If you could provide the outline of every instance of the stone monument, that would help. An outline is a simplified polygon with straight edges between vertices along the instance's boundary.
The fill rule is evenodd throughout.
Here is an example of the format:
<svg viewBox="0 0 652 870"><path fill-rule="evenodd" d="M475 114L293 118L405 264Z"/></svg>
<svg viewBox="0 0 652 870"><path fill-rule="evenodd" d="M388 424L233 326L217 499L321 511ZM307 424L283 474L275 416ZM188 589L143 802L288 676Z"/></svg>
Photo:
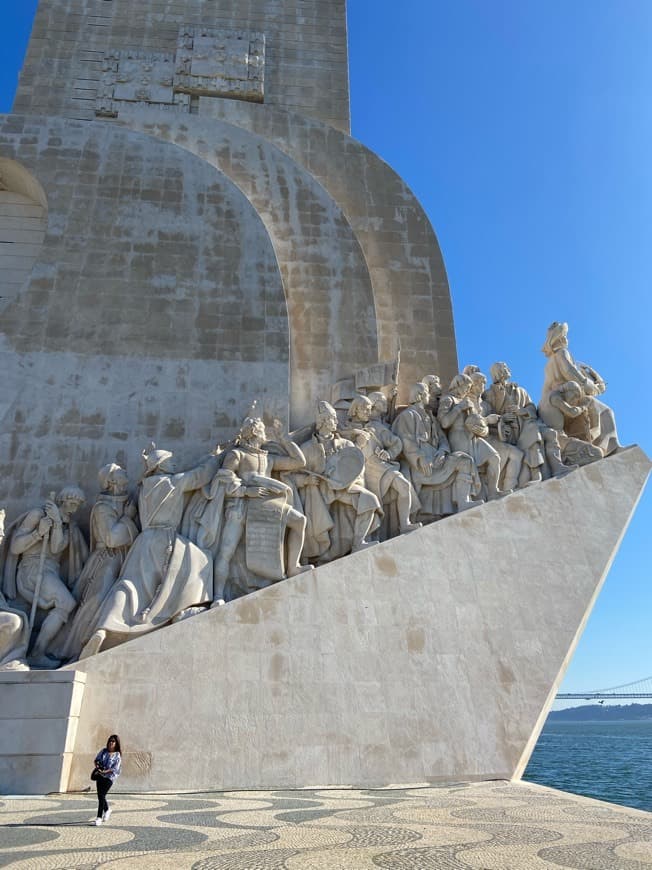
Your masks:
<svg viewBox="0 0 652 870"><path fill-rule="evenodd" d="M568 325L556 322L547 329L544 391L538 407L502 361L491 367L491 382L476 366L458 367L447 278L435 234L413 194L388 166L349 135L345 0L177 0L40 0L13 113L0 119L0 206L11 244L0 250L0 464L3 470L0 623L0 792L43 792L84 786L101 734L119 730L126 753L121 786L136 790L380 784L520 776L651 465L640 450L619 445L612 410L599 399L605 382L568 350Z"/></svg>

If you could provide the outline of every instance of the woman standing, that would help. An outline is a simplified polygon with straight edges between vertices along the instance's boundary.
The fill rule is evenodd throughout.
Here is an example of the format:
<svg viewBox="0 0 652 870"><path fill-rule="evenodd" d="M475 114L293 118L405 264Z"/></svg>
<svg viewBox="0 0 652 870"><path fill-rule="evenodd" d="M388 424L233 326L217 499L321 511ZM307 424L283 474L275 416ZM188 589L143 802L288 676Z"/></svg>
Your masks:
<svg viewBox="0 0 652 870"><path fill-rule="evenodd" d="M97 788L98 802L97 816L92 825L99 826L110 818L111 810L106 799L106 795L121 772L121 749L118 734L112 734L108 739L106 747L99 752L95 759L95 779Z"/></svg>

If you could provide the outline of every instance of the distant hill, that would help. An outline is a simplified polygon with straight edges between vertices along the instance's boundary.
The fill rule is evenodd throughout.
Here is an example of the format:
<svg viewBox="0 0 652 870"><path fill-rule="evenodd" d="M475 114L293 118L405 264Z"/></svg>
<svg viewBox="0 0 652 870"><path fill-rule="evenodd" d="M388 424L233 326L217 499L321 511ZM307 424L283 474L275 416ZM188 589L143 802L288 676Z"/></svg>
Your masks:
<svg viewBox="0 0 652 870"><path fill-rule="evenodd" d="M633 703L626 705L591 704L551 711L548 716L549 721L604 721L625 720L632 721L652 719L652 704L639 704Z"/></svg>

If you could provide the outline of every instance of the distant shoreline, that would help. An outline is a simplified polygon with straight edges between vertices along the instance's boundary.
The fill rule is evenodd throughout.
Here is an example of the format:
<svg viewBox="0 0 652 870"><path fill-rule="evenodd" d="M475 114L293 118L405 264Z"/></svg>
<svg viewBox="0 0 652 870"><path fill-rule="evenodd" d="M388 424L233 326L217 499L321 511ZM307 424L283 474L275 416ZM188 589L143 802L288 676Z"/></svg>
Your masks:
<svg viewBox="0 0 652 870"><path fill-rule="evenodd" d="M576 721L580 722L593 721L603 722L626 721L652 721L652 704L633 704L624 705L611 705L593 704L567 708L562 710L553 710L548 715L547 722Z"/></svg>

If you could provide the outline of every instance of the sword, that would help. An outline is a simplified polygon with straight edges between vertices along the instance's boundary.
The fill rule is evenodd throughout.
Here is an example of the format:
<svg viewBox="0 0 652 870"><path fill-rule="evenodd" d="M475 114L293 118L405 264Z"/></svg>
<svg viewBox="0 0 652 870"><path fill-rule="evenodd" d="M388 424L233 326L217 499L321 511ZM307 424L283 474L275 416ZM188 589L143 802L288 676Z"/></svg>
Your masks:
<svg viewBox="0 0 652 870"><path fill-rule="evenodd" d="M43 579L44 569L44 565L47 547L50 536L50 528L42 538L37 580L28 624L30 635L34 626L39 597ZM54 501L55 497L55 493L50 491L50 501Z"/></svg>
<svg viewBox="0 0 652 870"><path fill-rule="evenodd" d="M387 420L388 425L392 424L395 418L396 412L398 386L400 366L401 351L400 338L397 347L397 352L392 381L393 388L388 405Z"/></svg>

